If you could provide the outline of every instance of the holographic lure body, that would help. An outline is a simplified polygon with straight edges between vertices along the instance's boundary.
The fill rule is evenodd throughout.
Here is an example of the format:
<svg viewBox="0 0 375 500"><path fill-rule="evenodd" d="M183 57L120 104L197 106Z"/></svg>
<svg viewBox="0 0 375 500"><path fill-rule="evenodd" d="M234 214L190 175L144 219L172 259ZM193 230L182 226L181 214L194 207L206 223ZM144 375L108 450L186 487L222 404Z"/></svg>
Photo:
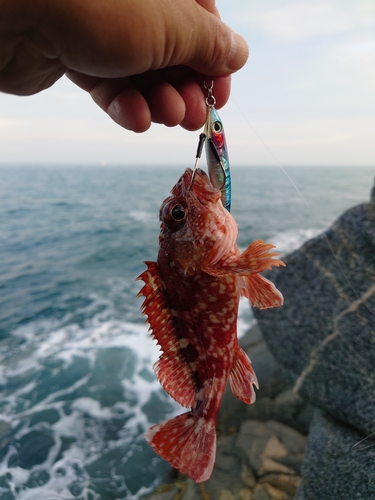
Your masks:
<svg viewBox="0 0 375 500"><path fill-rule="evenodd" d="M231 181L228 154L223 124L215 108L216 101L212 93L213 85L212 79L209 87L204 82L204 86L207 90L206 104L207 106L207 116L203 133L200 134L195 163L192 176L191 187L192 187L204 144L206 147L206 155L210 180L213 186L221 191L221 200L223 205L226 210L230 211L231 205Z"/></svg>
<svg viewBox="0 0 375 500"><path fill-rule="evenodd" d="M224 207L229 211L231 206L231 182L228 153L223 124L216 109L212 106L208 105L207 118L205 126L206 144L206 154L209 176L212 184L222 192L221 199Z"/></svg>

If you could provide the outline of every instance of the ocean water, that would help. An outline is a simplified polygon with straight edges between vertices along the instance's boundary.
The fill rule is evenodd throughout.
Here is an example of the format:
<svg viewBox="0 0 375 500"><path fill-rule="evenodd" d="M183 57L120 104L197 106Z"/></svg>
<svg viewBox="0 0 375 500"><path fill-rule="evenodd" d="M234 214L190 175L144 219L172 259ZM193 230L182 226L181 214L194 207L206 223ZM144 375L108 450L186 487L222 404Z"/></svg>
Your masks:
<svg viewBox="0 0 375 500"><path fill-rule="evenodd" d="M156 259L159 227L158 216L159 206L183 171L184 167L2 166L0 170L0 496L1 500L54 499L105 500L140 499L168 477L169 466L154 453L142 436L150 425L184 411L161 390L152 370L158 351L139 312L142 299L135 298L142 284L134 280L145 268L143 261ZM288 168L286 173L279 167L232 167L233 200L232 212L239 226L239 244L242 249L259 237L275 244L284 255L329 226L345 209L369 199L375 168ZM238 326L240 336L254 323L250 307L242 300Z"/></svg>

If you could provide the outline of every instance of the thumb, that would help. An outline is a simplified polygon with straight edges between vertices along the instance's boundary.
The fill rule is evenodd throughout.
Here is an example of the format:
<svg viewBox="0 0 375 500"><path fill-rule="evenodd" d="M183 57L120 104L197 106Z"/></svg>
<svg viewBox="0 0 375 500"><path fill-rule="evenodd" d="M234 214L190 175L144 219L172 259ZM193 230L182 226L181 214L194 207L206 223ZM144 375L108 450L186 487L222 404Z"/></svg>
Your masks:
<svg viewBox="0 0 375 500"><path fill-rule="evenodd" d="M176 64L188 66L201 73L212 76L217 75L223 75L232 73L243 67L247 60L249 52L248 46L244 38L232 30L215 15L196 3L196 7L197 11L194 17L187 15L181 25L174 24L176 32L172 65Z"/></svg>

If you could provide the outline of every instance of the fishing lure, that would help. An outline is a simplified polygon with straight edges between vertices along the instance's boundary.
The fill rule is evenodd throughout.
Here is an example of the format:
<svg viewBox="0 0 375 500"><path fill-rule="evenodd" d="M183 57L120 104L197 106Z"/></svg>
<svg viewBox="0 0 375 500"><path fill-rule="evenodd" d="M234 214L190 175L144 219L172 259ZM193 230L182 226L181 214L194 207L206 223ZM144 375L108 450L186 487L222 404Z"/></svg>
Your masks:
<svg viewBox="0 0 375 500"><path fill-rule="evenodd" d="M193 172L193 181L203 147L203 144L205 144L206 155L209 177L213 186L221 191L221 199L224 207L230 212L231 204L231 181L228 152L223 124L221 119L215 108L216 100L212 93L213 87L213 79L208 86L204 81L204 86L207 90L206 104L207 106L207 116L203 133L200 134L195 164Z"/></svg>

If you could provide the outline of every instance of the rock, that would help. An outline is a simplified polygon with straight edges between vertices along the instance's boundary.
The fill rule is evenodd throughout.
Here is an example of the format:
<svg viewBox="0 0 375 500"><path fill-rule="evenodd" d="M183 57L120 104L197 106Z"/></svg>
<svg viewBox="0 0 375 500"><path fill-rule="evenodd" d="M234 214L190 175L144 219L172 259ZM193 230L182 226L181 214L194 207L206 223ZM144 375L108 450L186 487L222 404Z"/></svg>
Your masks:
<svg viewBox="0 0 375 500"><path fill-rule="evenodd" d="M17 453L10 456L8 463L8 467L20 467L24 469L32 469L33 466L41 464L45 462L51 448L55 443L52 433L47 429L42 429L40 430L33 430L21 437L15 444L15 446Z"/></svg>
<svg viewBox="0 0 375 500"><path fill-rule="evenodd" d="M356 461L350 448L346 447L345 459L336 453L332 443L338 443L338 435L344 444L354 443L374 432L375 395L375 191L374 187L371 202L353 208L344 213L329 230L306 243L301 249L285 258L287 267L272 271L271 279L284 295L285 305L281 308L254 312L268 346L282 367L295 393L322 411L314 420L314 426L310 433L308 448L303 468L304 476L299 499L335 499L375 498L374 480L365 479L360 471L365 470L375 447L363 447L361 454L356 453ZM318 467L317 448L325 459ZM364 490L365 483L367 494L356 493ZM346 484L347 488L343 494L342 484Z"/></svg>
<svg viewBox="0 0 375 500"><path fill-rule="evenodd" d="M265 485L257 485L253 491L252 500L271 500L271 497L269 496L266 488Z"/></svg>
<svg viewBox="0 0 375 500"><path fill-rule="evenodd" d="M283 424L273 421L265 423L257 421L248 420L243 423L237 437L236 444L238 448L242 449L246 456L249 464L259 478L266 474L271 473L298 474L301 466L306 438L295 430L289 428Z"/></svg>
<svg viewBox="0 0 375 500"><path fill-rule="evenodd" d="M238 429L243 421L248 419L265 421L270 420L277 420L296 429L301 432L307 433L314 409L303 399L291 389L290 384L284 374L280 365L265 343L258 325L254 325L240 341L242 347L250 357L259 382L256 403L251 405L246 405L234 397L228 385L225 392L218 418L218 430L224 434Z"/></svg>
<svg viewBox="0 0 375 500"><path fill-rule="evenodd" d="M250 328L243 337L239 339L239 343L241 347L245 350L249 349L250 348L263 341L263 336L261 331L258 325L256 324Z"/></svg>
<svg viewBox="0 0 375 500"><path fill-rule="evenodd" d="M285 369L289 379L297 393L315 405L325 409L342 421L347 422L366 433L373 432L373 417L375 410L375 372L371 367L375 366L375 331L374 327L375 297L375 202L357 206L343 214L330 230L308 242L299 250L284 259L288 267L277 269L272 273L273 281L284 294L286 304L281 308L255 312L267 343L276 358Z"/></svg>
<svg viewBox="0 0 375 500"><path fill-rule="evenodd" d="M223 491L227 491L234 495L233 500L239 496L239 492L243 486L242 473L242 464L235 445L235 436L225 436L218 440L215 466L211 478L204 484L209 498L220 498ZM248 471L248 477L251 483L251 471Z"/></svg>
<svg viewBox="0 0 375 500"><path fill-rule="evenodd" d="M261 478L259 482L262 484L263 483L270 485L287 494L294 497L301 482L300 476L295 475L270 473Z"/></svg>
<svg viewBox="0 0 375 500"><path fill-rule="evenodd" d="M272 399L268 397L258 397L256 403L245 408L245 414L247 419L254 419L263 421L276 420L294 428L305 434L308 432L313 413L313 407L307 403L298 395L289 388L287 388Z"/></svg>
<svg viewBox="0 0 375 500"><path fill-rule="evenodd" d="M358 499L369 500L375 498L375 442L374 435L364 436L350 427L337 421L324 412L316 410L310 431L306 454L302 469L303 479L301 487L298 491L297 500L307 500L319 498L319 500L351 500Z"/></svg>

